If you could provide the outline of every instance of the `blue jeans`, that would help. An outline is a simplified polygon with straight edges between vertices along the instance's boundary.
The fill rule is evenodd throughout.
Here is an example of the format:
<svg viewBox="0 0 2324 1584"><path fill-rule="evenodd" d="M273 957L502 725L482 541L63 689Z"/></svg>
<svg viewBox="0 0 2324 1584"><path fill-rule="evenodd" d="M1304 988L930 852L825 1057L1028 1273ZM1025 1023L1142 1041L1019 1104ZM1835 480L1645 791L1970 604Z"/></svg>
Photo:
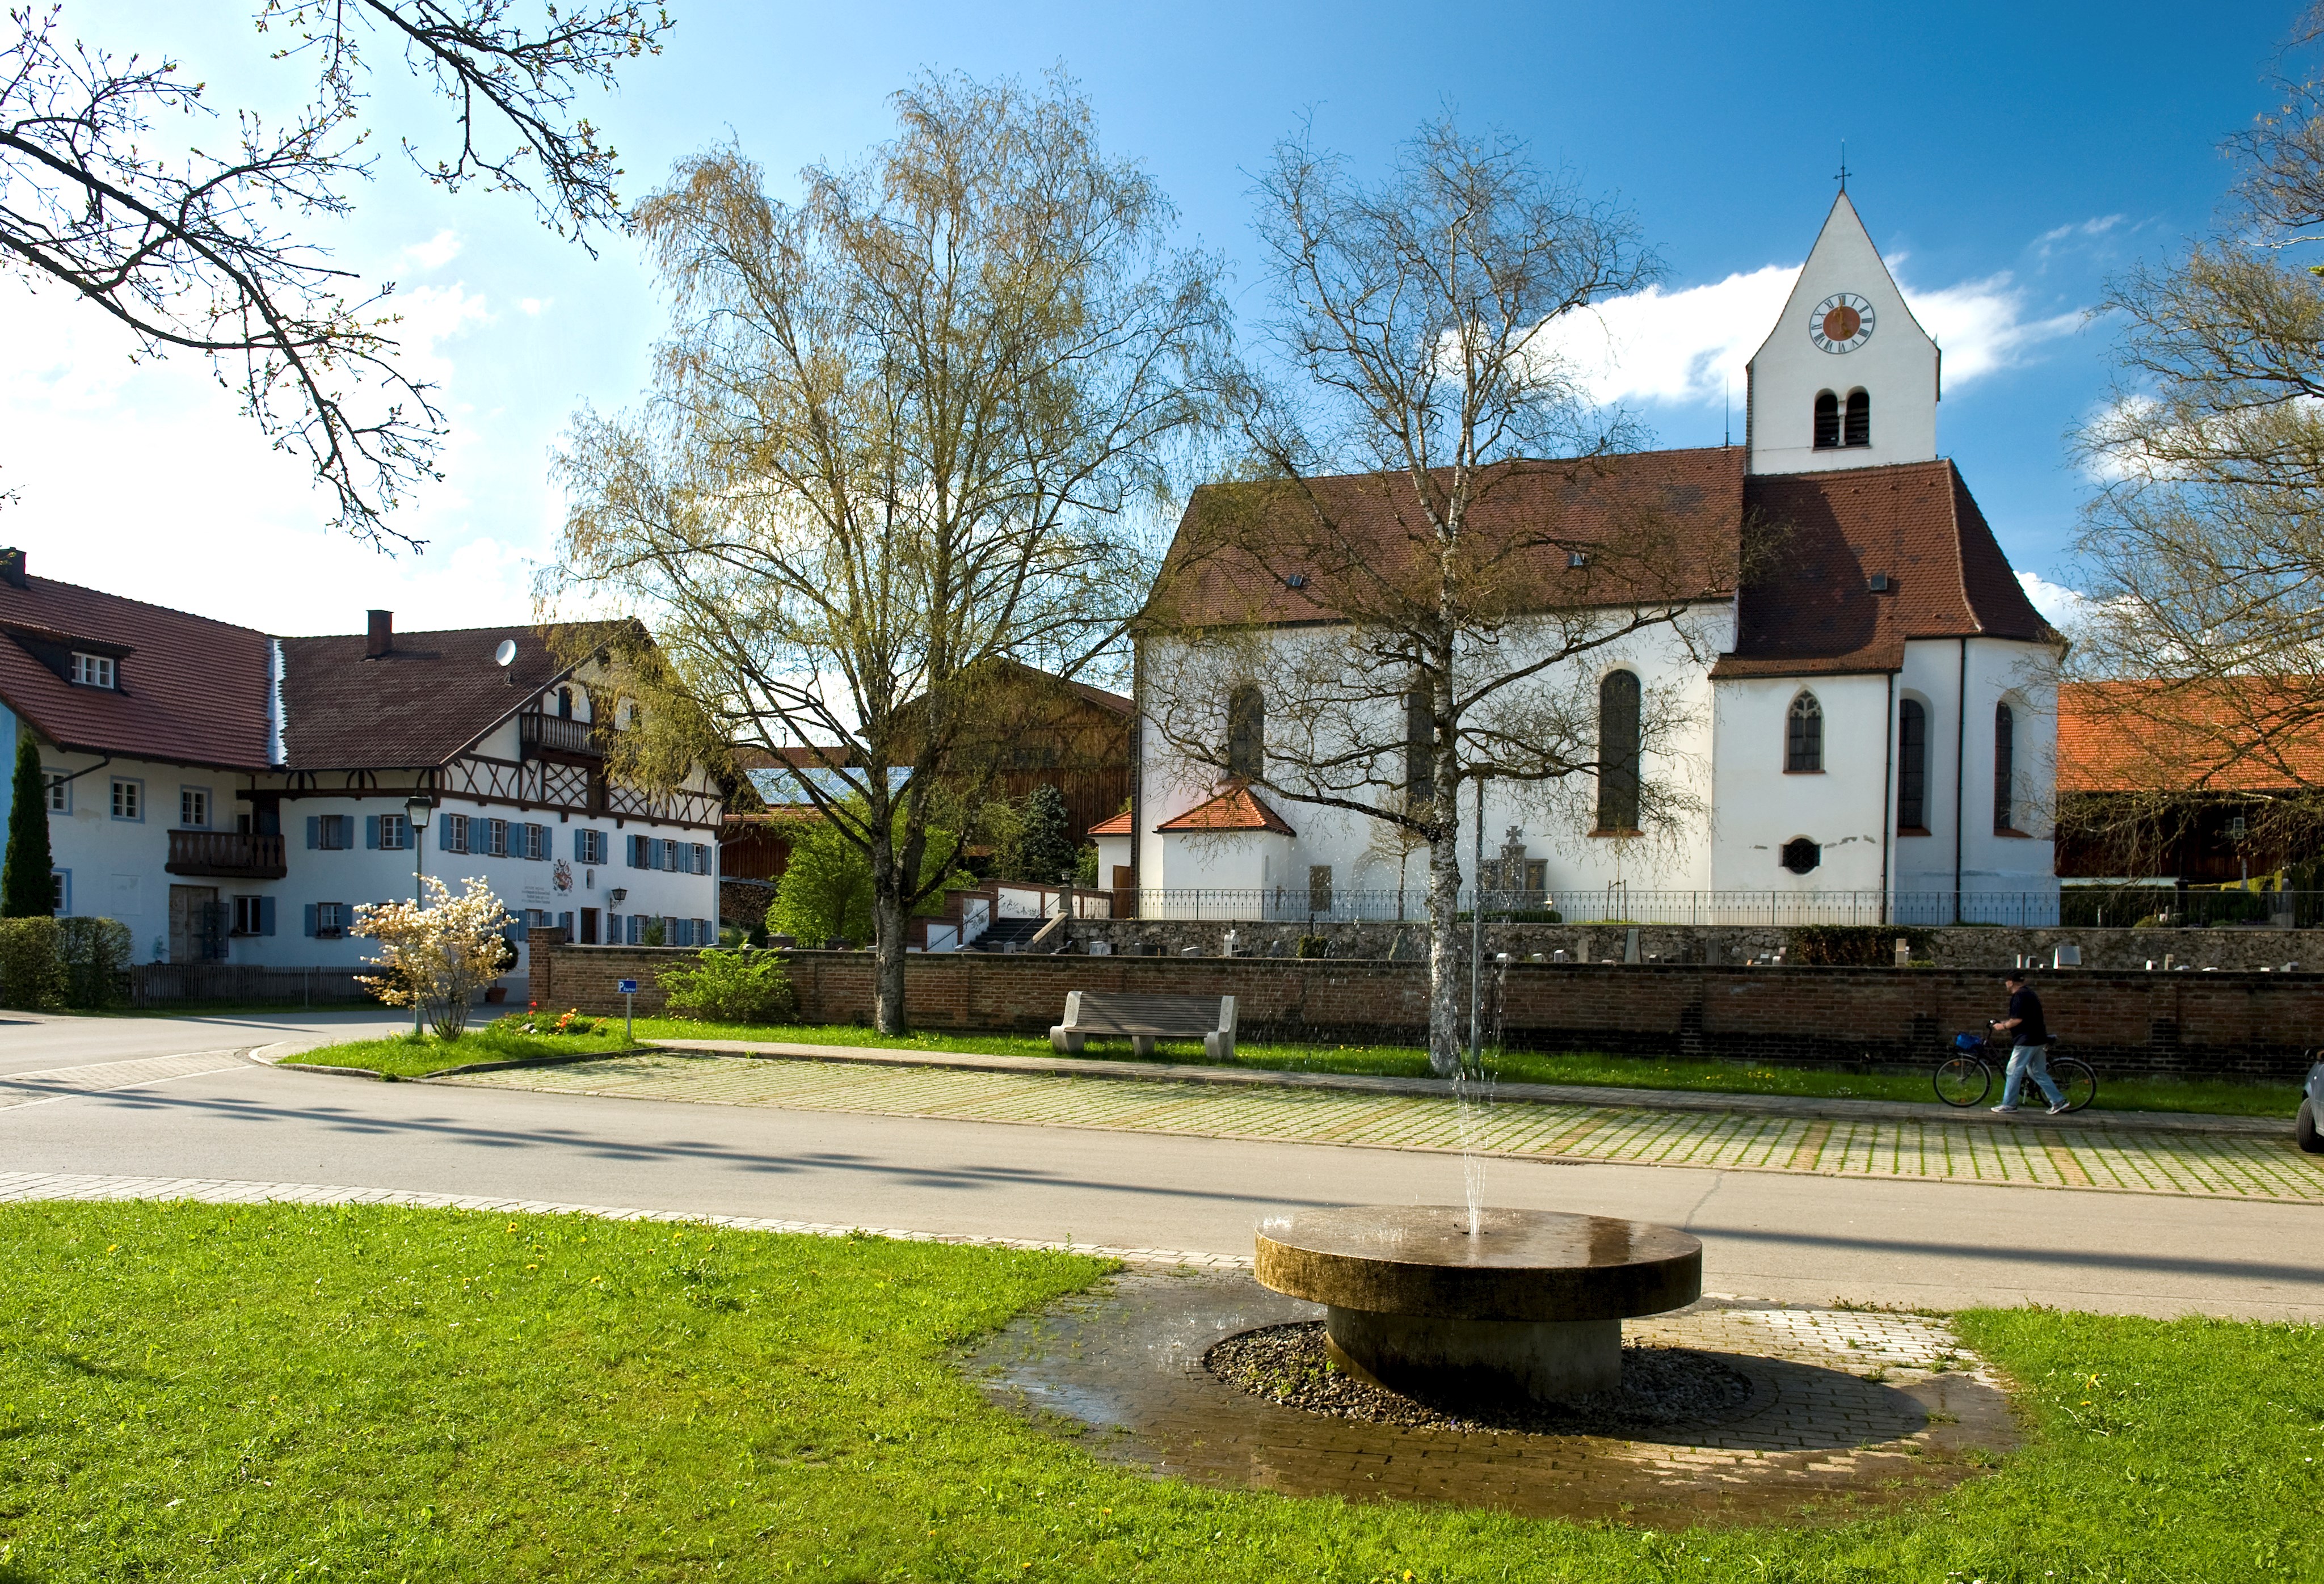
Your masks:
<svg viewBox="0 0 2324 1584"><path fill-rule="evenodd" d="M2064 1104L2063 1095L2052 1078L2047 1068L2045 1045L2014 1045L2007 1062L2002 1106L2011 1108L2016 1107L2024 1080L2029 1073L2053 1107Z"/></svg>

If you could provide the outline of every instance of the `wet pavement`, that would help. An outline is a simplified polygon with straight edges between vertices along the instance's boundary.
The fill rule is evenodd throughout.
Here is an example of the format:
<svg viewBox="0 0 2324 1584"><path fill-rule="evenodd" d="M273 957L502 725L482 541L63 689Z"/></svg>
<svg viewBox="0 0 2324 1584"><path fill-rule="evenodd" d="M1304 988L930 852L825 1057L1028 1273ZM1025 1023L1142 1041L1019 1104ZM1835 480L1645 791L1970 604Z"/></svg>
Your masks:
<svg viewBox="0 0 2324 1584"><path fill-rule="evenodd" d="M1321 1318L1321 1307L1266 1291L1243 1272L1135 1270L1015 1322L969 1357L965 1367L991 1399L1106 1460L1199 1483L1360 1500L1415 1500L1502 1510L1521 1515L1669 1526L1809 1517L1845 1518L1939 1492L1991 1466L2018 1438L2000 1383L1939 1321L1912 1314L1789 1308L1720 1298L1624 1326L1625 1338L1712 1352L1751 1382L1749 1399L1730 1415L1637 1432L1627 1437L1452 1432L1365 1423L1277 1405L1217 1379L1202 1362L1217 1340L1254 1328Z"/></svg>

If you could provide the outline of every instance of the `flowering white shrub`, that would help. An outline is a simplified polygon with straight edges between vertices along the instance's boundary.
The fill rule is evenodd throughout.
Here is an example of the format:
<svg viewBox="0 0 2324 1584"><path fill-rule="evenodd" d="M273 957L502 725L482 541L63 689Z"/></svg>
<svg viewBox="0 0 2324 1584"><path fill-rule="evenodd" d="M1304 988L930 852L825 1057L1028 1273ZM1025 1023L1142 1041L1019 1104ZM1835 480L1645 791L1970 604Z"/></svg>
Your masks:
<svg viewBox="0 0 2324 1584"><path fill-rule="evenodd" d="M511 964L514 955L500 932L514 920L483 879L466 879L464 894L455 899L439 879L426 877L431 904L424 908L410 901L357 905L352 935L377 940L382 954L368 961L383 972L358 980L387 1005L422 1008L439 1039L455 1040L464 1032L472 999Z"/></svg>

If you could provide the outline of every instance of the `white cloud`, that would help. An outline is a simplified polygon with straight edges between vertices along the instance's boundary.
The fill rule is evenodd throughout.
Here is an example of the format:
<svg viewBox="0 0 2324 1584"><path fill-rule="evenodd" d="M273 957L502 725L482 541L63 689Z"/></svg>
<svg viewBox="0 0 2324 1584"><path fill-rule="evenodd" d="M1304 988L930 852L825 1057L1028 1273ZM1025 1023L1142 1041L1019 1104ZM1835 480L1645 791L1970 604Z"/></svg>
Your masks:
<svg viewBox="0 0 2324 1584"><path fill-rule="evenodd" d="M1802 266L1787 263L1729 276L1717 282L1670 291L1657 286L1603 302L1555 326L1546 345L1570 361L1591 396L1600 403L1707 405L1742 398L1745 367L1777 318ZM2074 332L2083 322L2080 312L2030 318L2027 294L2007 272L1929 290L1898 281L1914 315L1943 348L1943 374L1948 390L2022 363L2035 346Z"/></svg>
<svg viewBox="0 0 2324 1584"><path fill-rule="evenodd" d="M2114 214L2058 226L2042 235L2036 241L2035 249L2038 257L2045 262L2060 250L2060 245L2078 240L2101 236L2126 220L2127 216Z"/></svg>
<svg viewBox="0 0 2324 1584"><path fill-rule="evenodd" d="M521 310L528 316L537 317L546 312L552 306L553 299L525 298L519 299L518 305Z"/></svg>
<svg viewBox="0 0 2324 1584"><path fill-rule="evenodd" d="M428 241L409 245L401 250L401 257L407 266L413 266L422 271L431 271L441 268L458 254L463 245L462 240L455 231L447 228L439 231Z"/></svg>
<svg viewBox="0 0 2324 1584"><path fill-rule="evenodd" d="M2050 581L2033 572L2020 571L2016 576L2025 594L2037 611L2053 626L2064 631L2078 624L2087 611L2090 602L2086 595L2066 585Z"/></svg>

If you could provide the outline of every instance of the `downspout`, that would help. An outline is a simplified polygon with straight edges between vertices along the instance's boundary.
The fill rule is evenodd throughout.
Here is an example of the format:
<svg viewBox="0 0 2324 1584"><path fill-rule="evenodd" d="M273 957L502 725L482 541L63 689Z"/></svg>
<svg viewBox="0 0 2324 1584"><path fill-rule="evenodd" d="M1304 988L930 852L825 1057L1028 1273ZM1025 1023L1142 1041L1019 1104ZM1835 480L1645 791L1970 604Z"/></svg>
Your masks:
<svg viewBox="0 0 2324 1584"><path fill-rule="evenodd" d="M1130 735L1130 750L1131 763L1131 875L1133 904L1143 896L1142 856L1146 833L1142 821L1143 801L1143 723L1144 720L1143 641L1133 641L1132 711Z"/></svg>
<svg viewBox="0 0 2324 1584"><path fill-rule="evenodd" d="M1890 846L1894 826L1894 760L1897 732L1894 692L1895 673L1890 672L1887 678L1887 738L1884 778L1881 847L1881 886L1883 899L1883 924L1893 923L1890 889Z"/></svg>
<svg viewBox="0 0 2324 1584"><path fill-rule="evenodd" d="M1955 925L1961 923L1960 904L1965 807L1963 801L1965 783L1966 662L1966 635L1960 639L1960 657L1956 702L1957 741L1956 745L1955 851L1952 895Z"/></svg>

